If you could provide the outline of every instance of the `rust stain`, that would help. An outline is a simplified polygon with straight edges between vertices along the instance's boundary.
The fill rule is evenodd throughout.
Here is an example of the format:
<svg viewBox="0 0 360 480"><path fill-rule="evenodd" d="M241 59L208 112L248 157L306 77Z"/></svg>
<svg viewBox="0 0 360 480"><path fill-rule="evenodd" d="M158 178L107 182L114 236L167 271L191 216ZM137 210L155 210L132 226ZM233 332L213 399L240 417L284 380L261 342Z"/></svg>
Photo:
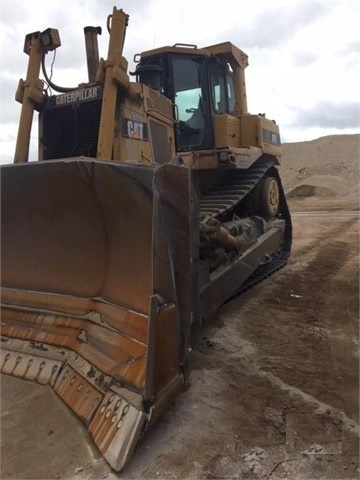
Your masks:
<svg viewBox="0 0 360 480"><path fill-rule="evenodd" d="M39 314L19 311L3 308L2 315L2 334L7 337L40 342L55 346L67 348L79 354L107 375L110 375L139 390L142 389L145 381L147 346L139 341L92 323L86 320L48 314ZM87 344L81 340L86 331Z"/></svg>
<svg viewBox="0 0 360 480"><path fill-rule="evenodd" d="M58 378L54 388L56 392L66 403L80 418L87 426L103 398L103 394L92 385L83 377L76 372L67 364Z"/></svg>

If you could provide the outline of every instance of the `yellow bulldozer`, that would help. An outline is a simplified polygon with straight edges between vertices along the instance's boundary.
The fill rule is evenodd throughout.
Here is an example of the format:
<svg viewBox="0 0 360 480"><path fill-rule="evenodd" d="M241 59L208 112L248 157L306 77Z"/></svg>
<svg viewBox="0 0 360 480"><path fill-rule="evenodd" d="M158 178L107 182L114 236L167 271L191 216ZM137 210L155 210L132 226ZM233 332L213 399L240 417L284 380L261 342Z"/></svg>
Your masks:
<svg viewBox="0 0 360 480"><path fill-rule="evenodd" d="M128 72L128 64L122 53L129 16L115 7L107 19L109 42L107 59L99 58L98 43L99 27L84 27L89 81L73 88L56 86L47 73L45 57L61 45L58 30L51 28L26 35L24 49L29 58L26 79L19 82L15 100L22 103L14 163L1 166L1 316L1 372L51 387L84 424L102 455L115 471L120 471L129 460L137 441L187 385L193 326L211 319L222 304L284 266L291 250L291 219L278 172L281 150L279 129L274 120L248 113L244 72L249 62L246 54L229 42L201 48L189 43L145 51L134 56L135 72ZM28 161L32 122L35 110L39 118L39 145L37 161Z"/></svg>

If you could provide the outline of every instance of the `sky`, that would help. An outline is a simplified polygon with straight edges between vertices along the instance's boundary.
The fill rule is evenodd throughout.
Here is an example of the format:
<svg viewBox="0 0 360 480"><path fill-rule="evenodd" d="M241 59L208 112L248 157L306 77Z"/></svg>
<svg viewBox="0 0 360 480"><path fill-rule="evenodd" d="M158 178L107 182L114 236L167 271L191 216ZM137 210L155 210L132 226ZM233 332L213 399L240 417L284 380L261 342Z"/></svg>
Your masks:
<svg viewBox="0 0 360 480"><path fill-rule="evenodd" d="M217 2L202 0L111 0L63 1L51 0L0 0L0 124L0 163L12 163L15 147L21 106L14 98L19 79L26 77L27 57L23 52L25 34L51 27L59 29L62 46L56 50L52 79L55 84L70 88L88 80L87 74L83 26L102 26L102 34L99 38L99 56L106 58L108 41L106 20L115 5L130 15L123 54L128 59L130 72L134 69L133 57L137 53L157 47L179 43L197 44L198 48L230 40L249 56L249 65L245 72L249 113L265 113L268 118L275 119L280 128L282 142L296 142L312 140L327 135L360 133L360 1L262 0L224 0ZM37 154L37 124L35 115L29 159L35 159ZM46 62L49 71L53 59L53 53L48 53Z"/></svg>

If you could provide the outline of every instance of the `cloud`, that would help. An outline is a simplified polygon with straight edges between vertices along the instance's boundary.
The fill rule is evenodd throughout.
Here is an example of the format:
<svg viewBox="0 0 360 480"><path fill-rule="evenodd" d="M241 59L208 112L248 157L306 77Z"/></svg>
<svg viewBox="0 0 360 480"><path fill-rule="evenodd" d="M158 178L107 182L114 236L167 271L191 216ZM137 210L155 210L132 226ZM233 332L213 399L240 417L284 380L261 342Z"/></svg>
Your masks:
<svg viewBox="0 0 360 480"><path fill-rule="evenodd" d="M255 16L249 25L242 26L239 30L243 47L246 48L258 47L263 48L270 48L282 45L295 35L302 27L311 25L326 14L331 9L331 2L329 5L318 2L310 2L308 3L302 2L291 4L282 5L275 7L271 2L269 8Z"/></svg>
<svg viewBox="0 0 360 480"><path fill-rule="evenodd" d="M319 57L320 56L311 52L294 52L293 56L293 60L294 64L298 67L304 67L309 65L315 62Z"/></svg>
<svg viewBox="0 0 360 480"><path fill-rule="evenodd" d="M316 104L309 109L298 109L296 113L295 118L292 124L298 127L305 127L336 128L341 130L346 129L360 129L360 103L341 103L337 104L325 101Z"/></svg>
<svg viewBox="0 0 360 480"><path fill-rule="evenodd" d="M3 97L1 103L1 123L13 122L17 122L19 117L20 108L21 108L20 104L15 101L15 95L18 85L18 79L13 78L3 77L1 83L2 95ZM6 94L3 93L6 92Z"/></svg>
<svg viewBox="0 0 360 480"><path fill-rule="evenodd" d="M15 147L18 126L17 123L13 123L9 122L9 123L3 125L0 131L0 140L1 144L0 157L0 164L12 163L13 162Z"/></svg>

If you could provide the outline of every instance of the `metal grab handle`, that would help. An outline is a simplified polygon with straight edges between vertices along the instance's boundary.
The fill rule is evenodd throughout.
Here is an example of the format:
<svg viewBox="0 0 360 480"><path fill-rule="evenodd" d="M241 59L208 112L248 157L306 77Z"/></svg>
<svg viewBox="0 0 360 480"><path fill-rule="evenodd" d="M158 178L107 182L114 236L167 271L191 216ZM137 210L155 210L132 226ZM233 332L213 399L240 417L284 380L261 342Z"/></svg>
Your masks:
<svg viewBox="0 0 360 480"><path fill-rule="evenodd" d="M181 43L176 43L172 46L175 47L179 47L192 48L196 49L198 48L197 45L193 44Z"/></svg>
<svg viewBox="0 0 360 480"><path fill-rule="evenodd" d="M175 102L172 104L174 108L174 110L175 119L178 123L179 121L179 113L178 106Z"/></svg>
<svg viewBox="0 0 360 480"><path fill-rule="evenodd" d="M111 24L112 14L110 14L109 16L108 14L107 21L107 29L110 34L111 32Z"/></svg>

